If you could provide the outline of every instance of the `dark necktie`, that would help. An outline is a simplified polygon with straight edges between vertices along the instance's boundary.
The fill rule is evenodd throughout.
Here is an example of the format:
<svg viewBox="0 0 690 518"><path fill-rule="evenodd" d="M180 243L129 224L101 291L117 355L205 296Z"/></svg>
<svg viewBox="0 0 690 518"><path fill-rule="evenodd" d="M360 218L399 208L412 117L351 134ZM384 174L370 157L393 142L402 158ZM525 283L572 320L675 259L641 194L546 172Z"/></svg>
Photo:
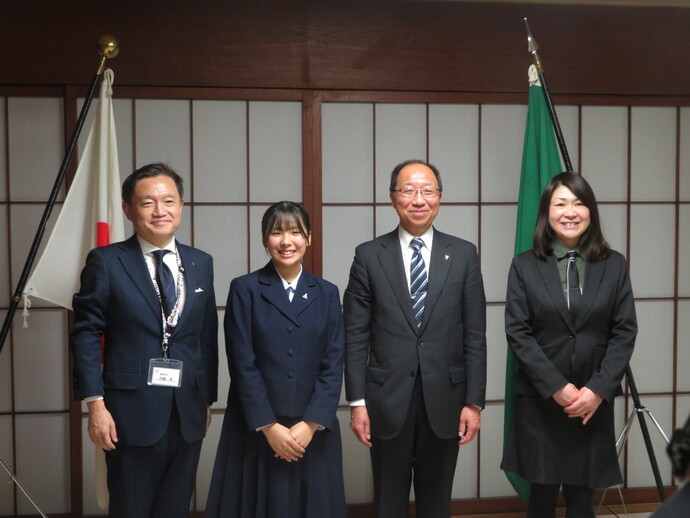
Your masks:
<svg viewBox="0 0 690 518"><path fill-rule="evenodd" d="M581 295L581 291L579 279L579 275L576 262L578 255L577 251L573 250L569 250L566 255L567 260L566 273L566 289L568 305L569 310L573 313L577 310Z"/></svg>
<svg viewBox="0 0 690 518"><path fill-rule="evenodd" d="M171 270L163 261L163 256L170 251L164 249L152 251L156 266L156 279L159 289L163 309L166 316L170 315L176 301L176 288L174 279Z"/></svg>
<svg viewBox="0 0 690 518"><path fill-rule="evenodd" d="M410 295L412 300L416 323L418 328L421 327L425 304L425 300L427 293L426 289L428 282L427 274L424 261L421 252L421 248L424 244L421 238L414 238L410 243L414 250L410 265Z"/></svg>
<svg viewBox="0 0 690 518"><path fill-rule="evenodd" d="M290 286L289 285L286 289L286 293L290 302L292 302L292 294L294 293L294 289Z"/></svg>

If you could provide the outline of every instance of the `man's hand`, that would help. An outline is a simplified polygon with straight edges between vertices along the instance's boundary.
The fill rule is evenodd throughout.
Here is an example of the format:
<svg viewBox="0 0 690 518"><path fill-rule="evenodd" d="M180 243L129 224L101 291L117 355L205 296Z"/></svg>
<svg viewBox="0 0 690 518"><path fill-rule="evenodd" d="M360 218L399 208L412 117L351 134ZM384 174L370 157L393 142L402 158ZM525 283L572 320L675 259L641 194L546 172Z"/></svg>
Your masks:
<svg viewBox="0 0 690 518"><path fill-rule="evenodd" d="M296 461L303 457L305 450L294 438L291 434L288 428L278 423L274 423L261 429L265 436L269 444L275 453L275 457L278 457L288 462Z"/></svg>
<svg viewBox="0 0 690 518"><path fill-rule="evenodd" d="M459 430L458 434L459 440L458 444L461 445L467 444L473 440L480 428L480 409L472 405L465 405L462 410L460 417Z"/></svg>
<svg viewBox="0 0 690 518"><path fill-rule="evenodd" d="M573 419L579 417L583 418L583 425L586 425L598 408L604 399L587 387L584 387L579 390L578 398L563 410Z"/></svg>
<svg viewBox="0 0 690 518"><path fill-rule="evenodd" d="M110 413L105 406L104 399L88 402L87 405L89 414L88 423L88 433L91 440L96 446L108 451L114 450L118 441L115 423Z"/></svg>
<svg viewBox="0 0 690 518"><path fill-rule="evenodd" d="M350 427L360 442L368 447L372 446L371 440L370 421L366 407L367 406L353 406L351 409L351 416Z"/></svg>

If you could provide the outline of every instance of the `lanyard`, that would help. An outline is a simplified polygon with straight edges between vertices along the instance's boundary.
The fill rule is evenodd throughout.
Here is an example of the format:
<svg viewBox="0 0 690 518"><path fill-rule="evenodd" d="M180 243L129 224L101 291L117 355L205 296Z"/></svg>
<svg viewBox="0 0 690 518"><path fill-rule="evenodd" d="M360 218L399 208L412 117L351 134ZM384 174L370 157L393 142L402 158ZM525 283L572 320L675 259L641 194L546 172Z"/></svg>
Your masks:
<svg viewBox="0 0 690 518"><path fill-rule="evenodd" d="M160 288L156 280L155 272L151 272L153 284L160 303L161 311L162 341L162 350L164 359L169 359L168 350L169 352L170 338L172 333L168 328L173 328L177 325L179 316L179 311L181 300L181 292L184 281L184 270L178 250L176 245L175 250L176 262L178 270L176 285L176 300L172 310L166 319L161 298Z"/></svg>

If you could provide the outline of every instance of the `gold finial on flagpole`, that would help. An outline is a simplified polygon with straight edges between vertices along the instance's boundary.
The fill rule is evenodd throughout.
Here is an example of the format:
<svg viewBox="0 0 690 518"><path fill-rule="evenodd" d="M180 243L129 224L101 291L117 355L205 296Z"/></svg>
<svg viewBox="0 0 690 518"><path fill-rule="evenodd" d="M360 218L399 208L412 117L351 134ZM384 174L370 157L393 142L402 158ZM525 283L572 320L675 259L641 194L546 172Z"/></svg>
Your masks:
<svg viewBox="0 0 690 518"><path fill-rule="evenodd" d="M111 35L104 35L99 38L98 45L98 50L102 58L97 74L100 75L103 70L105 63L107 59L111 59L117 56L119 52L119 48L117 39Z"/></svg>

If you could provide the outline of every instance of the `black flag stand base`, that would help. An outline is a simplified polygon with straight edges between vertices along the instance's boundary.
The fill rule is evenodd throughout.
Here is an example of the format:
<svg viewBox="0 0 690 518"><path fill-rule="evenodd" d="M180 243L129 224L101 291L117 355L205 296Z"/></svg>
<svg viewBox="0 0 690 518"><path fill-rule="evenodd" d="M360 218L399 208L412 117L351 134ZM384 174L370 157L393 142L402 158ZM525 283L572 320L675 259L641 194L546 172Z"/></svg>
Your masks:
<svg viewBox="0 0 690 518"><path fill-rule="evenodd" d="M14 482L19 489L20 489L40 515L42 518L47 518L47 516L42 510L36 502L30 495L8 466L4 462L0 457L0 464L8 474L11 480L8 483Z"/></svg>
<svg viewBox="0 0 690 518"><path fill-rule="evenodd" d="M627 440L635 415L637 415L647 452L653 472L660 500L665 501L665 491L658 466L645 417L647 414L668 445L670 441L657 420L649 409L641 404L640 398L635 384L630 365L626 366L626 376L633 401L634 406L616 442L617 452L619 456ZM608 488L606 488L603 493L597 509L597 516L601 507L603 506L610 510L604 501ZM627 512L619 484L618 490L626 517ZM612 513L617 517L620 515Z"/></svg>

